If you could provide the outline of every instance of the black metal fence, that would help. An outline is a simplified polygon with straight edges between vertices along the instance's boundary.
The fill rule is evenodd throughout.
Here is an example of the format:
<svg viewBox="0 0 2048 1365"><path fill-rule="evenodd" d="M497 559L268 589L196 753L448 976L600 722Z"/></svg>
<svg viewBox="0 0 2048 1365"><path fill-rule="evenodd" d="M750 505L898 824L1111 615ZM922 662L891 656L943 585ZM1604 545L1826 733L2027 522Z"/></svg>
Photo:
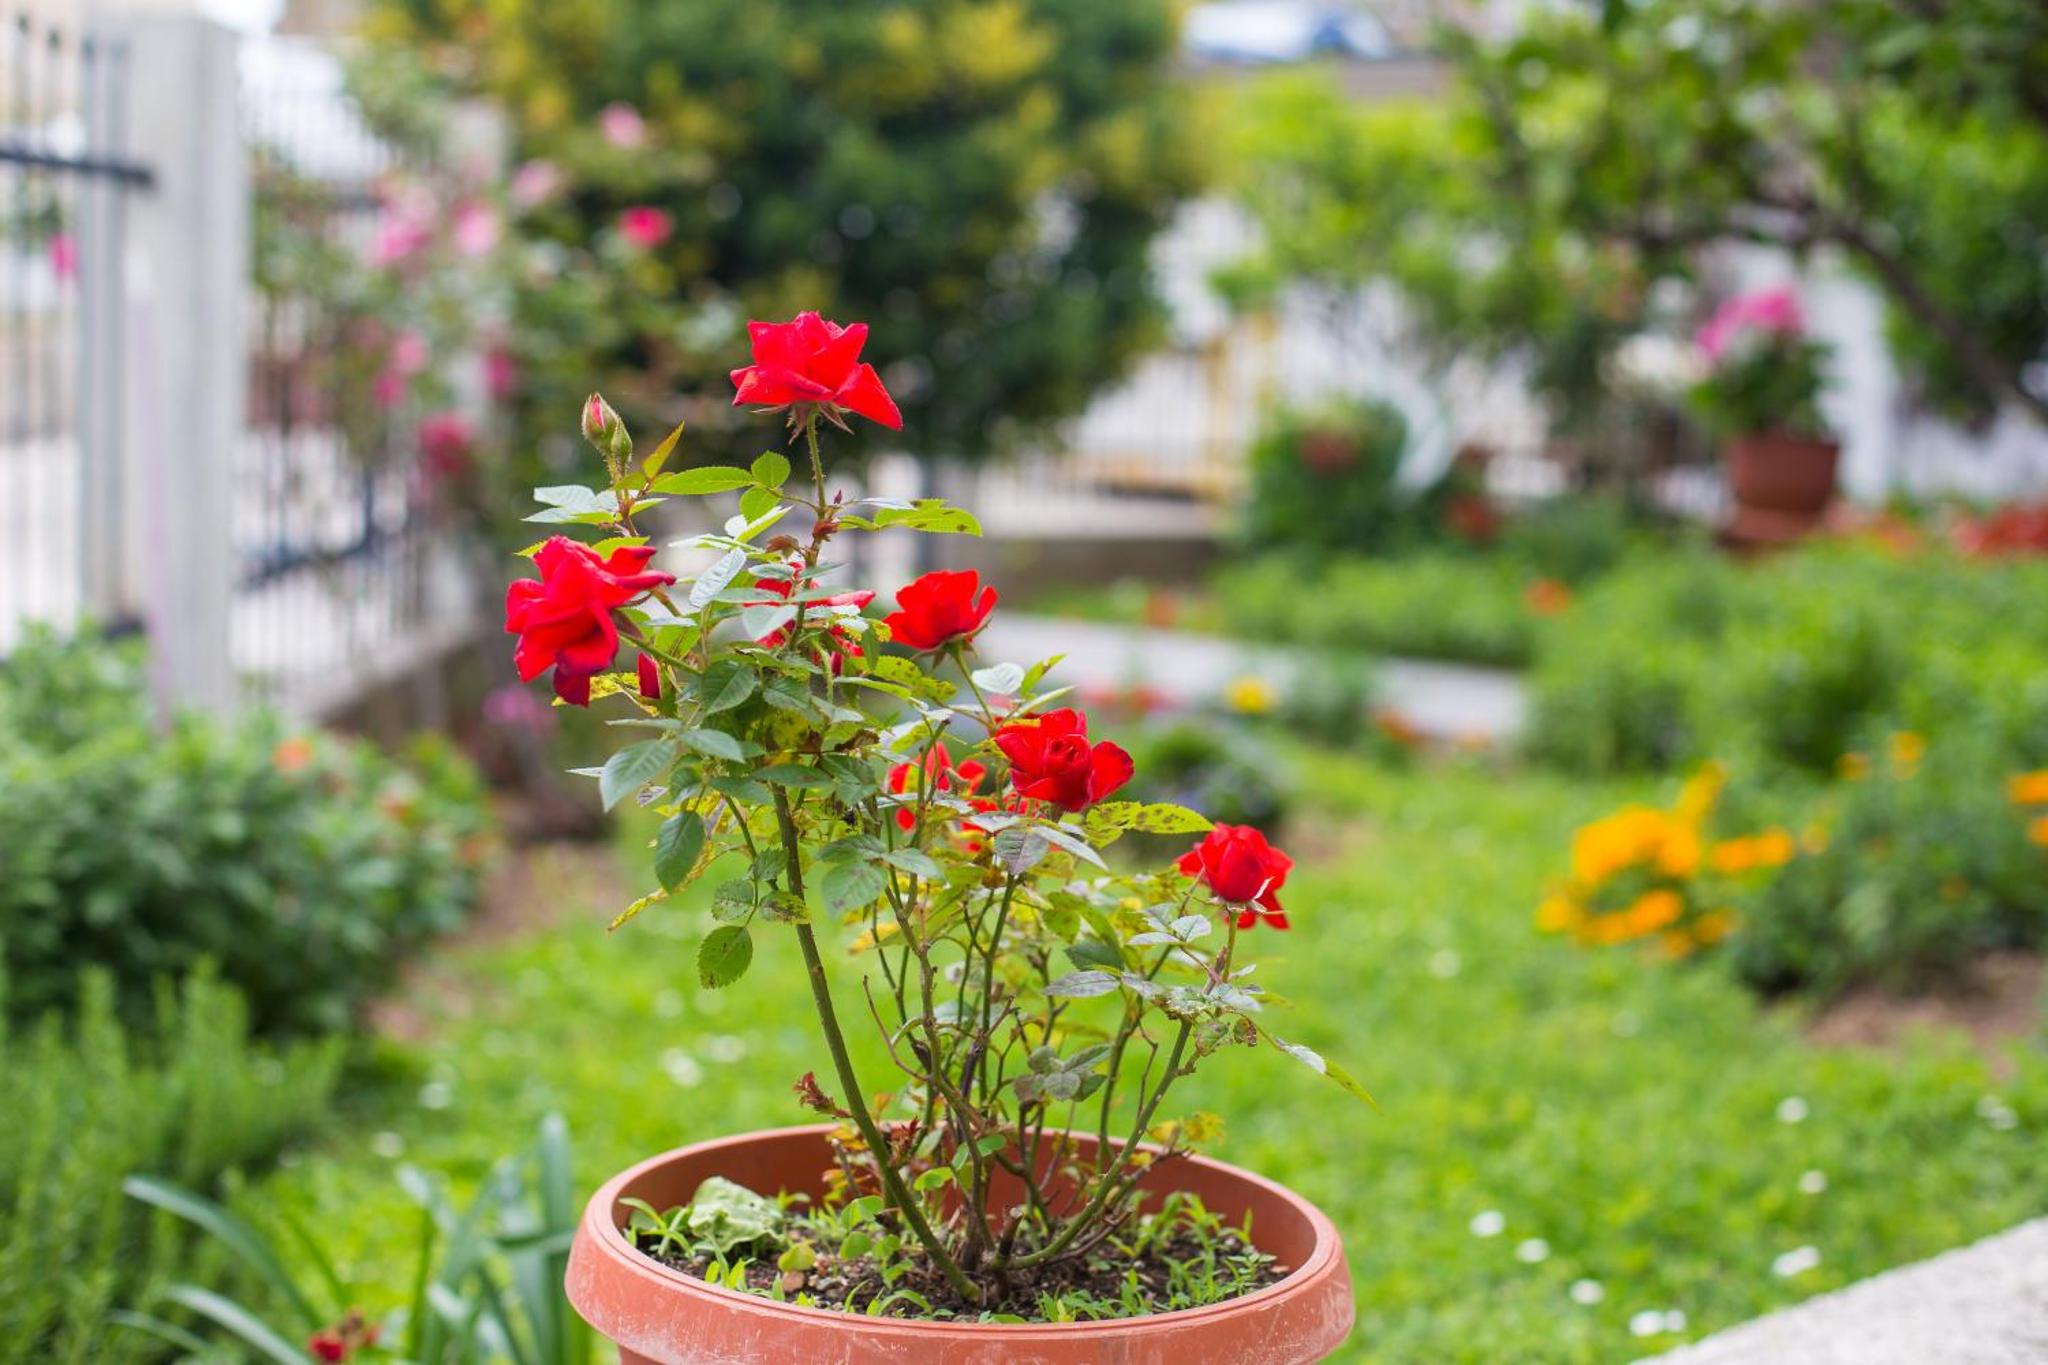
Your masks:
<svg viewBox="0 0 2048 1365"><path fill-rule="evenodd" d="M150 190L152 170L128 157L126 93L129 58L125 45L84 30L68 30L0 9L0 656L9 651L33 622L68 628L88 617L115 629L132 628L140 617L131 538L124 530L133 503L125 451L124 375L125 225L129 197Z"/></svg>
<svg viewBox="0 0 2048 1365"><path fill-rule="evenodd" d="M433 564L445 551L421 465L418 406L408 394L389 392L390 377L405 368L407 340L362 288L389 222L392 187L400 178L427 174L376 134L344 89L325 80L248 82L242 91L242 126L251 157L253 288L249 321L249 421L236 468L234 654L239 673L261 689L318 710L361 682L366 665L403 668L411 651L437 647L450 605L436 598ZM339 73L317 50L285 43L271 52L331 77Z"/></svg>

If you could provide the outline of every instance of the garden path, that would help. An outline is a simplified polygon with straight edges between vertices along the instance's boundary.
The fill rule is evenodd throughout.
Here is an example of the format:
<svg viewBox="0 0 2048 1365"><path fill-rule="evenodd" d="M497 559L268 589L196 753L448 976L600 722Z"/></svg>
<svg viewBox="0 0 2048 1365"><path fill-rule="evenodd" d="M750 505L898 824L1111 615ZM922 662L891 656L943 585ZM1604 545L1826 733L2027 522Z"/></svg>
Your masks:
<svg viewBox="0 0 2048 1365"><path fill-rule="evenodd" d="M1142 683L1179 700L1206 700L1221 695L1233 681L1257 676L1283 694L1306 660L1303 651L1194 633L1022 614L999 614L980 638L977 650L984 659L1031 663L1063 652L1067 655L1056 676L1082 689L1117 688ZM1527 701L1520 680L1510 672L1462 665L1390 658L1373 665L1378 684L1376 704L1395 713L1428 738L1445 741L1505 741L1520 733Z"/></svg>
<svg viewBox="0 0 2048 1365"><path fill-rule="evenodd" d="M2034 1365L2048 1358L2048 1219L2044 1217L1958 1250L1872 1277L1841 1290L1736 1327L1656 1359L1658 1365Z"/></svg>

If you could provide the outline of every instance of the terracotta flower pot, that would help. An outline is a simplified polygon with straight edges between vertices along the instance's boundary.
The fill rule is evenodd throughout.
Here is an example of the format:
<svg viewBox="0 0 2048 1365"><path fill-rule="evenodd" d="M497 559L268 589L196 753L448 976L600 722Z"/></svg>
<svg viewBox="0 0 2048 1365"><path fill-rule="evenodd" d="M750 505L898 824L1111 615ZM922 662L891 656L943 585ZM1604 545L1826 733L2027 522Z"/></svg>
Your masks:
<svg viewBox="0 0 2048 1365"><path fill-rule="evenodd" d="M1740 508L1817 517L1835 492L1839 447L1834 441L1766 431L1734 439L1726 446L1725 461L1731 489Z"/></svg>
<svg viewBox="0 0 2048 1365"><path fill-rule="evenodd" d="M567 1296L583 1318L620 1348L621 1365L688 1365L747 1362L914 1362L919 1365L1053 1365L1063 1362L1116 1362L1123 1365L1289 1365L1323 1359L1346 1339L1354 1319L1353 1296L1341 1243L1330 1220L1306 1200L1255 1174L1203 1158L1176 1159L1140 1183L1151 1193L1186 1190L1233 1224L1250 1212L1255 1242L1291 1271L1278 1283L1226 1303L1124 1320L1069 1324L982 1324L878 1318L789 1304L720 1288L640 1254L623 1235L626 1196L666 1209L687 1202L702 1179L718 1174L760 1192L822 1192L830 1124L754 1133L688 1146L645 1161L608 1181L589 1202L577 1232L566 1277ZM1095 1145L1077 1138L1084 1156Z"/></svg>

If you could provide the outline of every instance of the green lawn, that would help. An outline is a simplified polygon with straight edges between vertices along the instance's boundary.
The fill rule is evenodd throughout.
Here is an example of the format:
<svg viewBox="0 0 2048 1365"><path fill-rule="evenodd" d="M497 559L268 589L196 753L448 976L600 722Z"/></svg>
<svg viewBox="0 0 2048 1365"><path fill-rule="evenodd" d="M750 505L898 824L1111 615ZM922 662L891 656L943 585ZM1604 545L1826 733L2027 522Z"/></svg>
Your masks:
<svg viewBox="0 0 2048 1365"><path fill-rule="evenodd" d="M1272 1052L1223 1055L1174 1098L1227 1118L1220 1156L1281 1178L1329 1209L1344 1231L1359 1294L1359 1327L1344 1359L1363 1361L1624 1361L2004 1227L2048 1208L2048 1059L2028 1048L2001 1079L1960 1044L1929 1038L1905 1056L1816 1051L1801 1042L1796 1019L1768 1013L1713 971L1584 952L1534 934L1531 907L1574 825L1646 790L1468 769L1390 775L1340 759L1300 756L1312 814L1295 842L1311 855L1288 888L1295 929L1260 945L1267 989L1300 1002L1281 1022L1286 1034L1343 1060L1379 1097L1377 1113ZM403 1278L401 1204L389 1177L395 1156L466 1176L525 1142L538 1115L554 1107L570 1116L586 1183L659 1148L745 1128L803 1121L788 1083L825 1062L808 1015L794 942L765 941L750 977L722 996L698 991L691 963L703 911L652 912L614 936L603 933L614 890L564 887L558 926L439 961L427 1042L388 1048L389 1074L365 1091L347 1126L268 1188L311 1209L356 1258ZM1682 1311L1686 1331L1636 1337L1632 1316ZM1780 1278L1773 1260L1808 1245L1820 1251L1818 1268ZM1987 1122L1986 1095L2017 1111L2017 1124ZM1579 1280L1598 1282L1598 1302L1574 1299ZM850 1004L851 964L837 981Z"/></svg>

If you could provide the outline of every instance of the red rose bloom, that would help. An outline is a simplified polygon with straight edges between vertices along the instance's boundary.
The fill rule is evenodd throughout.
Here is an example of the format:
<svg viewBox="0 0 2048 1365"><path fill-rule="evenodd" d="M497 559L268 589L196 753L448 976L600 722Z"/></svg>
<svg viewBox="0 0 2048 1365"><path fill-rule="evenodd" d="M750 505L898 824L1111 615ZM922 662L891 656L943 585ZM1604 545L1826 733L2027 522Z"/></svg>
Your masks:
<svg viewBox="0 0 2048 1365"><path fill-rule="evenodd" d="M560 536L550 538L533 557L541 579L520 579L508 585L505 631L519 636L514 660L521 679L529 682L551 667L555 668L554 687L557 695L575 705L588 705L590 677L609 668L618 649L618 631L612 613L654 587L675 583L674 575L645 569L655 550L642 546L621 547L605 559L582 543Z"/></svg>
<svg viewBox="0 0 2048 1365"><path fill-rule="evenodd" d="M1109 795L1131 779L1135 767L1129 753L1108 740L1089 746L1086 716L1064 708L1035 719L1004 725L993 738L1011 764L1011 782L1019 796L1048 802L1068 811L1079 811Z"/></svg>
<svg viewBox="0 0 2048 1365"><path fill-rule="evenodd" d="M350 1349L347 1342L334 1332L323 1331L310 1337L306 1347L315 1360L323 1362L342 1362L346 1360Z"/></svg>
<svg viewBox="0 0 2048 1365"><path fill-rule="evenodd" d="M982 587L977 571L931 571L897 592L898 610L884 618L894 641L920 651L935 651L954 640L971 636L981 628L997 604L998 595L994 586Z"/></svg>
<svg viewBox="0 0 2048 1365"><path fill-rule="evenodd" d="M817 404L834 415L847 410L894 430L902 429L901 414L871 365L858 361L869 330L864 322L844 326L822 319L818 313L807 310L786 323L749 322L754 364L730 372L736 388L734 406L754 404L768 409Z"/></svg>
<svg viewBox="0 0 2048 1365"><path fill-rule="evenodd" d="M1221 901L1239 906L1238 928L1247 930L1262 917L1278 929L1289 927L1277 897L1293 864L1289 857L1270 845L1262 833L1251 826L1215 825L1201 842L1177 861L1178 870L1204 881Z"/></svg>
<svg viewBox="0 0 2048 1365"><path fill-rule="evenodd" d="M955 765L944 747L934 747L922 760L927 788L932 791L947 791L957 789L963 793L972 792L986 775L986 766L971 759ZM892 766L887 779L887 789L892 795L912 794L920 790L913 763L906 762ZM899 827L906 831L912 830L917 822L912 802L897 806L895 817Z"/></svg>

